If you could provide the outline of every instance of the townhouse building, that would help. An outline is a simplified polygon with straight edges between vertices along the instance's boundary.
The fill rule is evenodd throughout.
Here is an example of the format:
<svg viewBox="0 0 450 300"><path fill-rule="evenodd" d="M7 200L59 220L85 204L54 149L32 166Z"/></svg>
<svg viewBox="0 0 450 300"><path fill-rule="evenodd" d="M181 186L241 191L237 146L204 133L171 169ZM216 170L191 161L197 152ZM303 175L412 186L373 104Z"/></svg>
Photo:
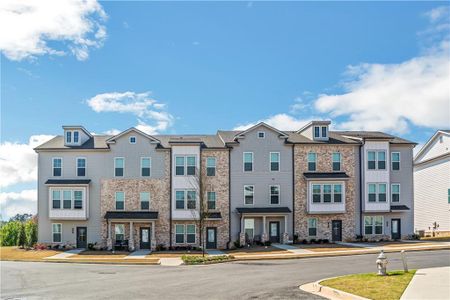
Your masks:
<svg viewBox="0 0 450 300"><path fill-rule="evenodd" d="M373 239L399 239L413 233L413 209L412 151L415 143L380 132L341 132L329 130L330 121L313 121L297 131L281 131L262 122L244 131L219 131L212 135L148 135L132 127L114 136L92 135L83 126L63 126L64 133L34 149L38 154L38 242L68 244L81 248L93 243L110 249L118 245L126 246L130 249L156 249L158 245L166 247L200 246L204 240L206 248L231 248L237 241L241 244L259 242L288 243L296 239L327 239L331 241L353 240L358 235Z"/></svg>

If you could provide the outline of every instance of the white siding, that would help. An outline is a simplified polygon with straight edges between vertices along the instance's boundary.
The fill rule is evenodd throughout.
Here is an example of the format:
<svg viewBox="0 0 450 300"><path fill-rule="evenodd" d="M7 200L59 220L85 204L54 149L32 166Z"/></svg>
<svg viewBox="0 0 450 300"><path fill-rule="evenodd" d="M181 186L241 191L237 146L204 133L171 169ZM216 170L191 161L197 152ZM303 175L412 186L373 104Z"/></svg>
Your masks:
<svg viewBox="0 0 450 300"><path fill-rule="evenodd" d="M447 134L439 133L433 141L427 147L423 153L417 158L416 163L418 163L422 161L425 161L438 156L449 152L450 146L450 136ZM440 137L442 137L442 144L440 141Z"/></svg>

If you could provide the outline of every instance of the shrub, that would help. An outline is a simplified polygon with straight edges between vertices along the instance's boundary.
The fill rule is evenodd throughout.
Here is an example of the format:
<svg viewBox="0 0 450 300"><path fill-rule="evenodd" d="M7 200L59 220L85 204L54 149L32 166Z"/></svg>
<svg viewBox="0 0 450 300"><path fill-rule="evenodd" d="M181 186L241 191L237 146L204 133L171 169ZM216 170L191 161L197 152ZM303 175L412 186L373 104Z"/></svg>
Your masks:
<svg viewBox="0 0 450 300"><path fill-rule="evenodd" d="M88 249L91 250L95 251L96 250L95 246L96 242L95 244L93 243L88 243Z"/></svg>
<svg viewBox="0 0 450 300"><path fill-rule="evenodd" d="M308 244L308 241L305 239L303 239L301 243L304 244Z"/></svg>
<svg viewBox="0 0 450 300"><path fill-rule="evenodd" d="M13 246L17 245L18 237L19 232L21 224L19 221L11 221L7 223L6 223L0 227L0 235L1 245L4 246Z"/></svg>
<svg viewBox="0 0 450 300"><path fill-rule="evenodd" d="M315 240L314 238L310 240L310 243L313 244L317 243L316 238Z"/></svg>
<svg viewBox="0 0 450 300"><path fill-rule="evenodd" d="M294 245L296 243L298 243L298 238L299 238L298 234L294 234L293 237L293 241Z"/></svg>
<svg viewBox="0 0 450 300"><path fill-rule="evenodd" d="M362 242L361 241L363 240L363 236L361 235L356 235L356 241Z"/></svg>
<svg viewBox="0 0 450 300"><path fill-rule="evenodd" d="M181 258L186 265L187 265L208 264L226 261L233 259L233 257L227 255L213 256L201 256L183 255Z"/></svg>
<svg viewBox="0 0 450 300"><path fill-rule="evenodd" d="M17 244L20 248L24 248L24 247L26 244L26 238L25 227L23 223L20 223L20 225L17 240Z"/></svg>
<svg viewBox="0 0 450 300"><path fill-rule="evenodd" d="M34 245L34 249L37 250L45 250L49 248L47 247L51 247L46 245L41 243L37 243Z"/></svg>
<svg viewBox="0 0 450 300"><path fill-rule="evenodd" d="M28 221L27 221L25 225L26 237L26 246L29 248L33 248L33 247L37 242L37 225L34 221L30 220Z"/></svg>
<svg viewBox="0 0 450 300"><path fill-rule="evenodd" d="M239 239L233 242L235 248L240 248L244 247L240 244L240 240Z"/></svg>
<svg viewBox="0 0 450 300"><path fill-rule="evenodd" d="M330 243L329 242L329 240L327 239L323 239L322 242L326 244Z"/></svg>

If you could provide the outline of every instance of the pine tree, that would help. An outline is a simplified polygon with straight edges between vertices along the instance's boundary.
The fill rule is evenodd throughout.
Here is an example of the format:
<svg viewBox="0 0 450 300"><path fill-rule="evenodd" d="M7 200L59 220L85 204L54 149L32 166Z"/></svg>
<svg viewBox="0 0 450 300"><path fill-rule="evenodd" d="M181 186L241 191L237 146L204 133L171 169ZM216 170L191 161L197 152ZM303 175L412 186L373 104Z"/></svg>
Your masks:
<svg viewBox="0 0 450 300"><path fill-rule="evenodd" d="M24 248L24 247L26 243L26 238L25 227L23 223L20 223L20 226L17 240L17 244L20 248Z"/></svg>

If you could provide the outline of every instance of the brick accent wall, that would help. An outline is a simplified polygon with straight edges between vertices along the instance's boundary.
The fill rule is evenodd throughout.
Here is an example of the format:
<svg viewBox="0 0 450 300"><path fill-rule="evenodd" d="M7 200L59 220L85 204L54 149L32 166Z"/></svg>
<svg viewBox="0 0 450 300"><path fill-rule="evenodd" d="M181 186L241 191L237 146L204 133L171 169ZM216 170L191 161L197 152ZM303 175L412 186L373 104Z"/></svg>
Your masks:
<svg viewBox="0 0 450 300"><path fill-rule="evenodd" d="M357 197L357 160L357 147L345 145L302 145L294 145L295 191L295 207L294 211L295 225L294 233L298 235L300 240L313 238L318 239L332 239L332 220L342 220L342 241L355 239L355 213ZM350 178L345 183L345 206L346 212L341 214L308 214L307 209L307 182L304 178L303 173L308 172L307 161L307 156L309 152L313 152L317 153L317 163L316 168L317 172L332 172L332 152L341 152L341 171L346 173ZM313 237L309 237L308 232L308 218L317 218L317 235Z"/></svg>

